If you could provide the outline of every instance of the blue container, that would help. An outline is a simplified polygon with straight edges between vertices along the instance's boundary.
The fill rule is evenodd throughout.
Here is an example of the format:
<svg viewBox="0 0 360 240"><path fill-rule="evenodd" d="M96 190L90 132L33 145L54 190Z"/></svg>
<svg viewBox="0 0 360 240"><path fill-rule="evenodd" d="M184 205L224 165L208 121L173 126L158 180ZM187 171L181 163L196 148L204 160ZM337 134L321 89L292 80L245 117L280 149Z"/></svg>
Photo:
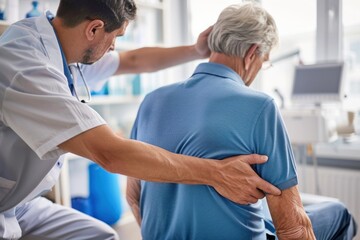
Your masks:
<svg viewBox="0 0 360 240"><path fill-rule="evenodd" d="M103 87L99 90L97 91L93 91L92 89L91 94L92 96L99 95L109 95L109 84L110 83L106 82Z"/></svg>
<svg viewBox="0 0 360 240"><path fill-rule="evenodd" d="M81 197L73 197L71 198L71 202L72 208L73 208L86 214L91 216L93 215L92 212L91 204L89 198Z"/></svg>
<svg viewBox="0 0 360 240"><path fill-rule="evenodd" d="M141 79L139 73L138 75L134 75L136 76L132 79L132 94L133 96L137 96L141 94Z"/></svg>
<svg viewBox="0 0 360 240"><path fill-rule="evenodd" d="M0 20L5 20L5 12L4 11L0 9Z"/></svg>
<svg viewBox="0 0 360 240"><path fill-rule="evenodd" d="M38 6L39 2L37 1L32 1L32 6L33 6L32 10L27 13L26 14L26 18L35 17L42 15L40 14L42 13L38 10Z"/></svg>
<svg viewBox="0 0 360 240"><path fill-rule="evenodd" d="M92 212L92 216L110 225L114 224L120 219L122 212L121 194L120 189L119 178L118 174L109 173L97 164L91 163L89 166L89 198Z"/></svg>

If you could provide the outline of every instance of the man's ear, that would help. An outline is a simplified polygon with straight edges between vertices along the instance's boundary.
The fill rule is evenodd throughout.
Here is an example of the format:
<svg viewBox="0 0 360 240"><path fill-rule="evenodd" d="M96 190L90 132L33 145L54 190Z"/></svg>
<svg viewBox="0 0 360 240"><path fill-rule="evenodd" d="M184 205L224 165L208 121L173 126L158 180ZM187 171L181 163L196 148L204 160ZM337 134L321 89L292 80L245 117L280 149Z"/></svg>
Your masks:
<svg viewBox="0 0 360 240"><path fill-rule="evenodd" d="M91 20L87 26L86 26L85 30L85 34L88 40L92 41L95 37L95 34L98 33L99 30L104 28L104 22L101 20Z"/></svg>
<svg viewBox="0 0 360 240"><path fill-rule="evenodd" d="M256 44L252 44L251 46L246 53L244 60L245 71L246 70L248 70L251 64L254 60L256 56L256 51L258 47Z"/></svg>

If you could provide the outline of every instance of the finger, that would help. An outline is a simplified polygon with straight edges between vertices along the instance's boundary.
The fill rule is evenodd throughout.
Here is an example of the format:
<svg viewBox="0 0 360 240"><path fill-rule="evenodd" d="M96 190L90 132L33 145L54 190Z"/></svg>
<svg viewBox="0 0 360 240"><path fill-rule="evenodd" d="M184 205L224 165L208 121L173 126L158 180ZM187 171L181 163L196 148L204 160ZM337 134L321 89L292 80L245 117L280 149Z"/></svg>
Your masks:
<svg viewBox="0 0 360 240"><path fill-rule="evenodd" d="M247 163L250 164L259 164L266 163L268 159L269 158L265 155L252 154L248 155L242 155L238 157L242 158L242 161Z"/></svg>
<svg viewBox="0 0 360 240"><path fill-rule="evenodd" d="M249 197L248 202L248 204L252 204L257 203L259 199L254 197Z"/></svg>
<svg viewBox="0 0 360 240"><path fill-rule="evenodd" d="M254 198L251 193L246 191L246 189L240 194L232 193L234 194L229 194L229 192L228 191L222 192L223 189L215 189L219 194L225 198L226 198L231 201L238 204L245 205L249 204L250 201L254 201L258 200Z"/></svg>
<svg viewBox="0 0 360 240"><path fill-rule="evenodd" d="M258 199L250 195L245 198L240 200L239 199L235 202L242 205L244 205L253 204L259 201L258 200Z"/></svg>
<svg viewBox="0 0 360 240"><path fill-rule="evenodd" d="M213 25L212 25L208 27L205 31L206 34L208 34L212 31L213 27Z"/></svg>
<svg viewBox="0 0 360 240"><path fill-rule="evenodd" d="M280 190L271 184L260 178L258 178L258 182L256 184L257 188L261 190L265 193L268 194L276 195L281 195L281 190Z"/></svg>
<svg viewBox="0 0 360 240"><path fill-rule="evenodd" d="M251 196L257 199L257 200L260 199L264 198L265 196L264 192L258 189L254 190L251 194Z"/></svg>
<svg viewBox="0 0 360 240"><path fill-rule="evenodd" d="M210 26L199 35L203 36L208 36L212 30L213 29L213 25Z"/></svg>

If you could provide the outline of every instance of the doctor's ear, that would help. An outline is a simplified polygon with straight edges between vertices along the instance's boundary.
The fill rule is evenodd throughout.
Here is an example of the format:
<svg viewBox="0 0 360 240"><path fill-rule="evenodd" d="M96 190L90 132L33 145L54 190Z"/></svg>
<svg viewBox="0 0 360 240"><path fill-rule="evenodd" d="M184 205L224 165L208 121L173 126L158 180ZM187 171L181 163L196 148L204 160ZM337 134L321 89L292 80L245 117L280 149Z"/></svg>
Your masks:
<svg viewBox="0 0 360 240"><path fill-rule="evenodd" d="M105 25L103 21L101 20L95 19L97 20L91 20L88 25L87 25L85 30L85 34L88 39L89 40L93 40L95 38L95 34L100 30L103 29L104 32L104 25Z"/></svg>
<svg viewBox="0 0 360 240"><path fill-rule="evenodd" d="M244 62L245 70L248 70L252 62L255 60L256 56L256 51L258 47L258 45L254 44L253 43L246 53L245 57L244 58Z"/></svg>

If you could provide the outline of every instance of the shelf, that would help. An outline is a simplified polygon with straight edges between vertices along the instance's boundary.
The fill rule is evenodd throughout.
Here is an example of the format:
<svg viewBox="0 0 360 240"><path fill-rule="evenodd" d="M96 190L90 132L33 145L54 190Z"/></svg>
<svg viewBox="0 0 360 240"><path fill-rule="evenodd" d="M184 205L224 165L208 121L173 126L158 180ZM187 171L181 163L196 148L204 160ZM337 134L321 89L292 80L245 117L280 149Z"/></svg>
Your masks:
<svg viewBox="0 0 360 240"><path fill-rule="evenodd" d="M117 104L128 104L137 103L137 104L141 102L143 98L142 96L106 96L102 95L104 96L93 96L91 102L89 102L89 105L92 106L102 105Z"/></svg>
<svg viewBox="0 0 360 240"><path fill-rule="evenodd" d="M164 13L165 11L163 2L159 1L149 1L141 0L137 5L137 15L134 21L131 21L128 26L125 35L121 37L116 40L116 50L130 50L149 45L154 46L159 46L159 47L164 45Z"/></svg>
<svg viewBox="0 0 360 240"><path fill-rule="evenodd" d="M352 160L356 161L360 161L360 138L356 137L355 139L354 137L354 142L345 143L340 139L337 141L333 143L325 143L317 144L316 147L316 156L318 157L336 159Z"/></svg>
<svg viewBox="0 0 360 240"><path fill-rule="evenodd" d="M3 33L10 24L9 22L0 20L0 35Z"/></svg>
<svg viewBox="0 0 360 240"><path fill-rule="evenodd" d="M148 8L162 10L164 9L163 3L159 1L149 1L141 0L143 1L138 1L136 4L138 9L141 8Z"/></svg>

